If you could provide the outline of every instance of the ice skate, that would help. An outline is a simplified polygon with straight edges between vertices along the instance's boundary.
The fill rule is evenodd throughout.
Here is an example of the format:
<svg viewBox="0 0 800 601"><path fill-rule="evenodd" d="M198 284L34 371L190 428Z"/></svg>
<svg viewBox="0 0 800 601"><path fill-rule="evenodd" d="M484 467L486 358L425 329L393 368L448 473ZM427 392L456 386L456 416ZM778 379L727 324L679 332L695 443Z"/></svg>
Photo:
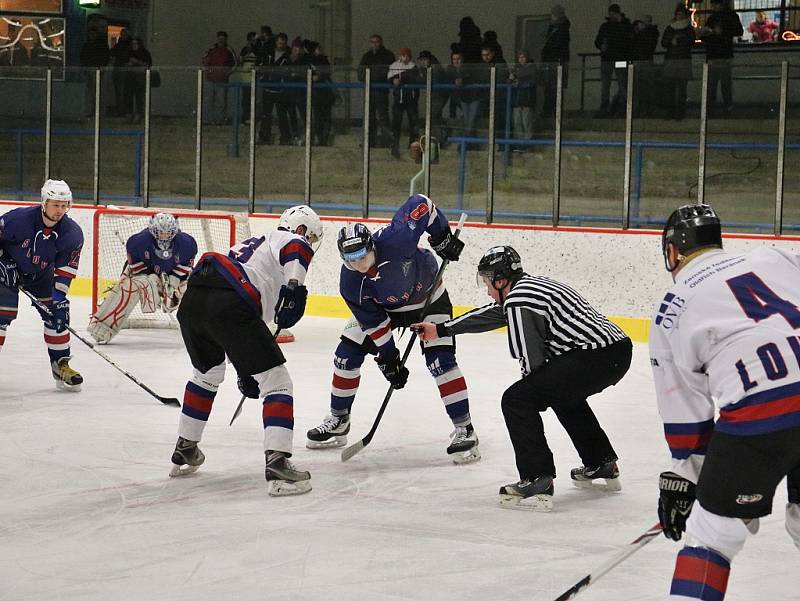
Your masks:
<svg viewBox="0 0 800 601"><path fill-rule="evenodd" d="M518 482L500 487L500 505L504 508L533 511L548 512L554 508L552 499L554 491L553 480L552 476L539 476L533 480L523 479Z"/></svg>
<svg viewBox="0 0 800 601"><path fill-rule="evenodd" d="M74 392L80 391L83 380L82 376L75 370L69 366L69 361L71 357L63 357L56 362L51 362L52 373L58 389Z"/></svg>
<svg viewBox="0 0 800 601"><path fill-rule="evenodd" d="M465 464L474 462L480 460L481 456L478 446L479 441L472 425L470 424L464 426L457 426L451 434L451 442L447 449L447 453L452 456L453 462L457 464Z"/></svg>
<svg viewBox="0 0 800 601"><path fill-rule="evenodd" d="M285 453L274 451L265 452L266 460L265 476L268 484L268 495L273 496L284 496L304 494L311 491L310 475L308 471L296 470L294 466L288 459Z"/></svg>
<svg viewBox="0 0 800 601"><path fill-rule="evenodd" d="M583 466L571 470L571 478L574 485L579 488L600 490L604 492L617 492L621 490L621 484L619 480L619 471L615 458L602 463L598 466L591 467Z"/></svg>
<svg viewBox="0 0 800 601"><path fill-rule="evenodd" d="M173 465L170 472L170 477L176 477L188 475L195 472L204 463L205 457L201 450L198 447L196 441L190 441L183 438L179 437L171 459Z"/></svg>
<svg viewBox="0 0 800 601"><path fill-rule="evenodd" d="M308 431L307 437L306 448L313 449L334 448L344 446L347 442L347 435L350 429L350 416L347 414L340 416L335 416L331 415L327 416L321 425Z"/></svg>

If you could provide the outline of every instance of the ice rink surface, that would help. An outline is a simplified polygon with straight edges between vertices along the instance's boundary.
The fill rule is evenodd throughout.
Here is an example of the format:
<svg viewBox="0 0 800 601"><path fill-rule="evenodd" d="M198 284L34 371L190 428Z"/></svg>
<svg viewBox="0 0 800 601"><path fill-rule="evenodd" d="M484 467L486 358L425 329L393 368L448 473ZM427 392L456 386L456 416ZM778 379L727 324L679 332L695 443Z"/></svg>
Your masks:
<svg viewBox="0 0 800 601"><path fill-rule="evenodd" d="M500 410L500 393L519 375L502 333L460 336L457 356L470 388L471 410L484 459L472 465L455 466L445 453L451 426L419 352L411 354L409 386L395 393L372 443L349 462L341 463L339 450L310 451L304 448L305 432L327 415L333 351L344 321L307 317L294 330L298 342L283 346L295 385L295 464L312 472L313 492L297 497L271 498L266 495L260 404L250 399L233 427L227 426L239 397L232 368L219 393L201 446L208 460L195 475L180 479L168 478L179 410L159 404L73 337L73 365L86 379L81 393L57 392L48 365L38 315L21 299L20 319L10 327L0 366L0 600L152 601L257 600L484 601L551 600L656 521L657 474L669 464L654 400L646 345L636 345L632 369L619 385L593 398L592 405L620 455L622 492L612 496L572 488L568 471L580 461L551 412L544 416L558 471L552 514L500 509L497 498L498 486L517 480L511 447ZM734 562L726 600L797 600L798 553L782 527L786 490L782 484L771 514ZM102 350L161 395L181 397L190 367L177 331L127 330ZM666 598L678 544L659 537L577 597L584 600L645 600ZM388 387L375 366L366 361L354 410L350 444L366 434ZM84 333L90 304L81 297L72 301L73 326Z"/></svg>

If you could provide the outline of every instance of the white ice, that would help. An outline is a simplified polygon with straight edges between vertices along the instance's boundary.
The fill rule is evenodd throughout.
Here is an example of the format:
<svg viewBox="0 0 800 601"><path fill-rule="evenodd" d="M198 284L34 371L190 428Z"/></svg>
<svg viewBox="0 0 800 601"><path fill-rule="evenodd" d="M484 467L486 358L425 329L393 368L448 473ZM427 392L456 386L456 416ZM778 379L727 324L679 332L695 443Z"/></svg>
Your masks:
<svg viewBox="0 0 800 601"><path fill-rule="evenodd" d="M572 488L567 474L579 461L566 435L549 412L544 421L558 469L554 511L549 514L500 509L496 501L499 485L517 480L512 451L499 406L500 394L519 374L501 333L459 337L458 357L470 389L471 410L484 458L478 463L456 467L445 453L451 427L419 352L412 353L409 386L395 393L372 443L347 463L340 462L339 450L311 451L304 448L305 431L321 422L328 409L332 356L343 321L308 316L294 329L298 342L283 346L295 384L295 463L312 472L313 492L299 497L268 498L264 479L260 403L250 400L233 428L227 424L239 398L232 369L218 396L201 445L208 459L198 473L180 480L167 477L179 410L161 405L73 337L73 364L86 378L82 393L57 392L50 374L38 315L22 300L19 320L12 325L0 358L0 599L4 601L304 600L437 601L551 600L656 522L657 476L669 463L657 413L645 345L636 345L633 368L619 385L593 398L591 403L620 455L623 491L612 496ZM782 526L786 491L782 484L771 514L734 562L727 600L797 600L798 555ZM103 350L161 395L180 397L190 368L177 331L127 330ZM678 544L659 537L578 596L585 601L666 599ZM368 359L354 410L351 444L369 431L387 385ZM73 299L73 325L85 333L89 302Z"/></svg>

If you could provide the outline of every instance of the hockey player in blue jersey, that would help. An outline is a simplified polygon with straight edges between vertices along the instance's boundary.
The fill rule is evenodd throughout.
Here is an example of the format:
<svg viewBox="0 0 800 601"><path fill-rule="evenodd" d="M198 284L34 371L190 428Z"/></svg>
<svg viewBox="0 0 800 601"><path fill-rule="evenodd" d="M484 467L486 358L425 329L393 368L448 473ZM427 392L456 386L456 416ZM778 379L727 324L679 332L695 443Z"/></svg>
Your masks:
<svg viewBox="0 0 800 601"><path fill-rule="evenodd" d="M452 307L447 290L441 281L433 282L439 267L432 251L417 247L420 238L427 233L432 248L444 259L457 261L464 244L452 235L446 217L425 195L412 195L397 211L390 224L372 234L362 222L346 226L339 232L337 244L344 263L340 275L340 292L355 318L347 324L335 353L330 412L321 425L308 431L307 448L337 447L345 444L350 425L350 411L360 382L360 369L367 354L373 355L385 378L397 389L404 387L409 371L401 363L400 353L392 335L392 329L406 327L419 320L428 294L433 295L426 318L435 323L452 318ZM455 427L447 451L456 463L468 463L479 459L478 440L470 419L467 386L456 361L453 336L422 344L422 351L430 373L434 377L446 410Z"/></svg>
<svg viewBox="0 0 800 601"><path fill-rule="evenodd" d="M83 379L80 374L69 366L70 352L70 335L67 327L70 322L69 302L67 295L71 281L76 276L83 242L83 234L80 226L66 215L72 204L72 193L65 181L48 179L41 190L41 205L13 209L0 217L0 350L3 346L7 329L18 314L18 287L27 290L49 309L49 314L37 308L44 323L44 337L50 359L53 376L59 389L79 392Z"/></svg>
<svg viewBox="0 0 800 601"><path fill-rule="evenodd" d="M109 292L91 319L87 330L100 344L108 343L125 325L127 318L136 306L140 304L142 313L153 313L159 309L165 313L170 313L176 310L186 288L186 281L191 271L197 251L197 243L192 236L180 230L177 219L169 213L161 212L152 216L147 228L131 236L126 242L127 262L119 281Z"/></svg>

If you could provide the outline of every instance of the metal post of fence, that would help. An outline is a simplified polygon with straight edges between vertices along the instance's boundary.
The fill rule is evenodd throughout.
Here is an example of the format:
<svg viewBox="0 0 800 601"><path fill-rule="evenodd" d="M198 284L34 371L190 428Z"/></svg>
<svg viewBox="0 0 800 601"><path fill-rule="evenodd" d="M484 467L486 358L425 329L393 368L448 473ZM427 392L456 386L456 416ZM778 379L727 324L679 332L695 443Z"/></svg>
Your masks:
<svg viewBox="0 0 800 601"><path fill-rule="evenodd" d="M195 209L199 210L201 208L202 160L202 127L203 105L203 70L198 68L197 74L196 121L196 141L195 164Z"/></svg>
<svg viewBox="0 0 800 601"><path fill-rule="evenodd" d="M151 122L150 118L151 110L151 82L152 72L149 67L145 73L144 121L143 176L143 207L150 207L150 148L151 130L150 132Z"/></svg>
<svg viewBox="0 0 800 601"><path fill-rule="evenodd" d="M94 91L94 104L95 108L94 121L94 137L93 160L93 200L95 205L99 205L99 184L100 162L99 158L100 152L100 124L101 102L101 71L98 67L95 72Z"/></svg>
<svg viewBox="0 0 800 601"><path fill-rule="evenodd" d="M422 166L424 171L423 188L425 196L430 196L430 190L431 176L430 172L431 160L431 153L435 151L431 136L432 132L431 122L432 116L432 67L428 66L426 70L426 91L425 114L425 145L422 155Z"/></svg>
<svg viewBox="0 0 800 601"><path fill-rule="evenodd" d="M698 175L698 187L697 198L698 204L704 204L705 188L706 148L707 147L708 103L708 93L709 65L706 61L703 65L701 91L700 122L699 156Z"/></svg>
<svg viewBox="0 0 800 601"><path fill-rule="evenodd" d="M789 66L788 61L783 61L781 65L781 78L780 93L777 159L776 190L775 215L774 222L774 234L778 236L782 235L783 223L784 191L784 176L786 141L786 117L788 90L788 76Z"/></svg>
<svg viewBox="0 0 800 601"><path fill-rule="evenodd" d="M46 93L45 138L45 149L44 180L50 179L51 148L52 138L52 69L48 69L46 75Z"/></svg>
<svg viewBox="0 0 800 601"><path fill-rule="evenodd" d="M21 129L17 129L16 142L17 165L16 173L17 177L16 182L16 193L18 201L22 199L24 176L23 158L24 154L24 149L23 134Z"/></svg>
<svg viewBox="0 0 800 601"><path fill-rule="evenodd" d="M458 209L464 209L464 198L466 179L466 147L467 143L463 141L459 143L458 168L457 193L456 204Z"/></svg>
<svg viewBox="0 0 800 601"><path fill-rule="evenodd" d="M496 68L493 64L490 74L488 139L487 146L488 161L487 174L487 193L486 216L486 223L490 225L493 221L494 198L493 193L494 182L495 152L495 118L496 112L495 108L496 96Z"/></svg>
<svg viewBox="0 0 800 601"><path fill-rule="evenodd" d="M586 67L586 56L582 54L581 59L581 76L580 99L580 111L583 112L585 104L585 89Z"/></svg>
<svg viewBox="0 0 800 601"><path fill-rule="evenodd" d="M250 87L251 91L249 113L250 111L249 148L249 160L248 189L249 211L255 213L255 169L256 113L257 90L256 83L256 70L251 68L250 81Z"/></svg>
<svg viewBox="0 0 800 601"><path fill-rule="evenodd" d="M311 188L312 132L312 99L313 77L313 71L310 67L307 69L306 86L305 134L305 204L311 206Z"/></svg>
<svg viewBox="0 0 800 601"><path fill-rule="evenodd" d="M563 64L558 64L557 69L557 74L555 108L554 139L554 166L552 223L555 228L559 225L560 215L561 179L562 147L562 128L563 106L563 86L564 68ZM548 78L552 78L552 73L546 73ZM548 65L547 68L550 69L553 67Z"/></svg>
<svg viewBox="0 0 800 601"><path fill-rule="evenodd" d="M370 127L370 104L371 70L368 66L365 70L364 91L363 120L363 181L362 204L362 218L368 218L369 214L369 188L370 166L370 147L369 143Z"/></svg>
<svg viewBox="0 0 800 601"><path fill-rule="evenodd" d="M632 141L633 109L634 105L633 101L634 87L635 67L633 63L628 63L627 68L626 116L625 139L624 174L623 191L623 204L622 229L629 229L630 225L631 179L632 163Z"/></svg>

